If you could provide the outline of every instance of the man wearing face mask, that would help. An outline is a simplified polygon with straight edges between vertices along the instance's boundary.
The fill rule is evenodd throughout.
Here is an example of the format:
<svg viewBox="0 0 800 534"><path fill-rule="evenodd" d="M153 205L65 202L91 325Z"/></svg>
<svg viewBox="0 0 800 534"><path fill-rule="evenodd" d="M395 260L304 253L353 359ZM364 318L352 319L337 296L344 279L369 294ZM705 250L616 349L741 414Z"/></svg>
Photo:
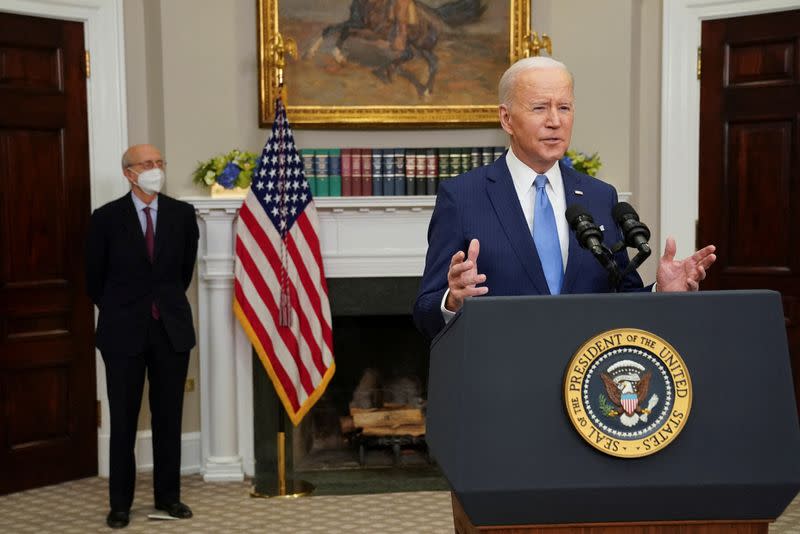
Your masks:
<svg viewBox="0 0 800 534"><path fill-rule="evenodd" d="M160 193L164 183L166 163L158 149L151 145L134 145L122 156L122 173L131 185L130 193L95 210L91 217L86 258L87 291L99 310L96 343L105 363L111 425L110 450L110 509L106 523L113 528L127 527L134 491L136 471L134 452L138 417L146 371L148 376L153 448L153 478L155 507L174 517L185 519L192 516L191 509L180 501L180 463L182 404L190 350L195 344L195 335L190 307L185 293L191 281L196 258L199 234L193 206Z"/></svg>

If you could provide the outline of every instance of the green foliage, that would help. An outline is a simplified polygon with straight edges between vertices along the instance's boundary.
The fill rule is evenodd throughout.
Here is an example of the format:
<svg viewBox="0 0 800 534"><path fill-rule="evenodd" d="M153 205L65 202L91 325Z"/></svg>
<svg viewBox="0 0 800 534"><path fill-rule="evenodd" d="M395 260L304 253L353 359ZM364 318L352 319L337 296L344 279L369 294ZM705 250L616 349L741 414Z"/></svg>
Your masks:
<svg viewBox="0 0 800 534"><path fill-rule="evenodd" d="M600 409L605 416L614 417L619 414L617 413L614 405L609 403L605 395L600 393L599 398L599 403Z"/></svg>
<svg viewBox="0 0 800 534"><path fill-rule="evenodd" d="M591 176L596 177L602 165L600 158L597 152L593 153L591 156L585 153L570 149L566 153L562 161L568 166L572 167L578 171Z"/></svg>
<svg viewBox="0 0 800 534"><path fill-rule="evenodd" d="M238 149L234 149L226 154L221 154L199 163L192 175L194 184L209 187L215 183L219 183L225 187L230 188L235 187L246 188L250 187L252 174L256 167L256 154ZM225 175L226 168L232 163L238 167L235 176L230 176L230 171Z"/></svg>

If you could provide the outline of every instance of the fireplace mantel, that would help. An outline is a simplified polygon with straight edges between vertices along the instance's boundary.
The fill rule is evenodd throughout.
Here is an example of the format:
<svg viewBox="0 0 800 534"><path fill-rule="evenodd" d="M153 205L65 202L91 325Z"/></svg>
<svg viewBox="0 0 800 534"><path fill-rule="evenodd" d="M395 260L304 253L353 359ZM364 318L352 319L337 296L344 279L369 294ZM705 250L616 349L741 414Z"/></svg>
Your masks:
<svg viewBox="0 0 800 534"><path fill-rule="evenodd" d="M253 371L250 343L232 313L233 290L235 221L243 198L190 197L182 199L195 206L200 230L198 261L198 343L200 363L201 429L202 467L205 481L243 480L244 475L254 475L252 375ZM435 198L427 196L315 198L320 224L320 240L326 277L333 278L394 277L421 277L427 247L426 236Z"/></svg>

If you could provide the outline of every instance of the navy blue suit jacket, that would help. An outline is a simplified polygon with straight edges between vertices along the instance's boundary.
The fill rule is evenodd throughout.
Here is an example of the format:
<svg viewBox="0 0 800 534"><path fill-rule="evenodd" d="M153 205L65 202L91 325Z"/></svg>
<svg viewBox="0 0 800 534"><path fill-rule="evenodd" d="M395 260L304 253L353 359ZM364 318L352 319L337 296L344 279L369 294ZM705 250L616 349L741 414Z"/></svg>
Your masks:
<svg viewBox="0 0 800 534"><path fill-rule="evenodd" d="M480 167L451 180L441 182L428 233L428 248L424 272L413 315L418 329L432 338L445 326L440 307L447 286L447 274L452 255L460 250L466 251L471 240L476 237L480 243L480 252L477 260L478 272L486 275L490 295L497 296L550 294L532 236L521 208L505 158L501 157L491 165ZM560 164L567 205L580 204L590 212L596 224L604 227L604 242L609 248L621 239L621 233L612 218L612 208L617 202L617 192L611 185ZM581 248L571 231L568 258L561 294L609 292L608 273L588 250ZM622 286L623 291L642 290L642 280L635 271L626 276ZM629 263L624 249L615 256L621 270Z"/></svg>

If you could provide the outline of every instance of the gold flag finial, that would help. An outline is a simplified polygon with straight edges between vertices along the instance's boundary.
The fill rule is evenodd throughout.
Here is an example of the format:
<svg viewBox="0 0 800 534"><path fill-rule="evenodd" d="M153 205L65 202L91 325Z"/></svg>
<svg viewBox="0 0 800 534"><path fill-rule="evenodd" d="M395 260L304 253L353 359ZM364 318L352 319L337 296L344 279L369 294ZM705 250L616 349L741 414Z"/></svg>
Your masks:
<svg viewBox="0 0 800 534"><path fill-rule="evenodd" d="M273 69L273 81L275 86L278 90L278 94L285 97L284 80L284 69L286 65L286 56L296 58L298 53L297 42L293 39L288 37L284 39L279 30L279 16L278 1L274 1L274 10L272 13L271 35L268 43L267 60L271 69Z"/></svg>
<svg viewBox="0 0 800 534"><path fill-rule="evenodd" d="M541 51L545 50L548 56L552 56L552 40L548 35L543 33L540 40L538 33L536 31L526 35L524 39L524 45L525 47L523 51L524 57L539 56Z"/></svg>

